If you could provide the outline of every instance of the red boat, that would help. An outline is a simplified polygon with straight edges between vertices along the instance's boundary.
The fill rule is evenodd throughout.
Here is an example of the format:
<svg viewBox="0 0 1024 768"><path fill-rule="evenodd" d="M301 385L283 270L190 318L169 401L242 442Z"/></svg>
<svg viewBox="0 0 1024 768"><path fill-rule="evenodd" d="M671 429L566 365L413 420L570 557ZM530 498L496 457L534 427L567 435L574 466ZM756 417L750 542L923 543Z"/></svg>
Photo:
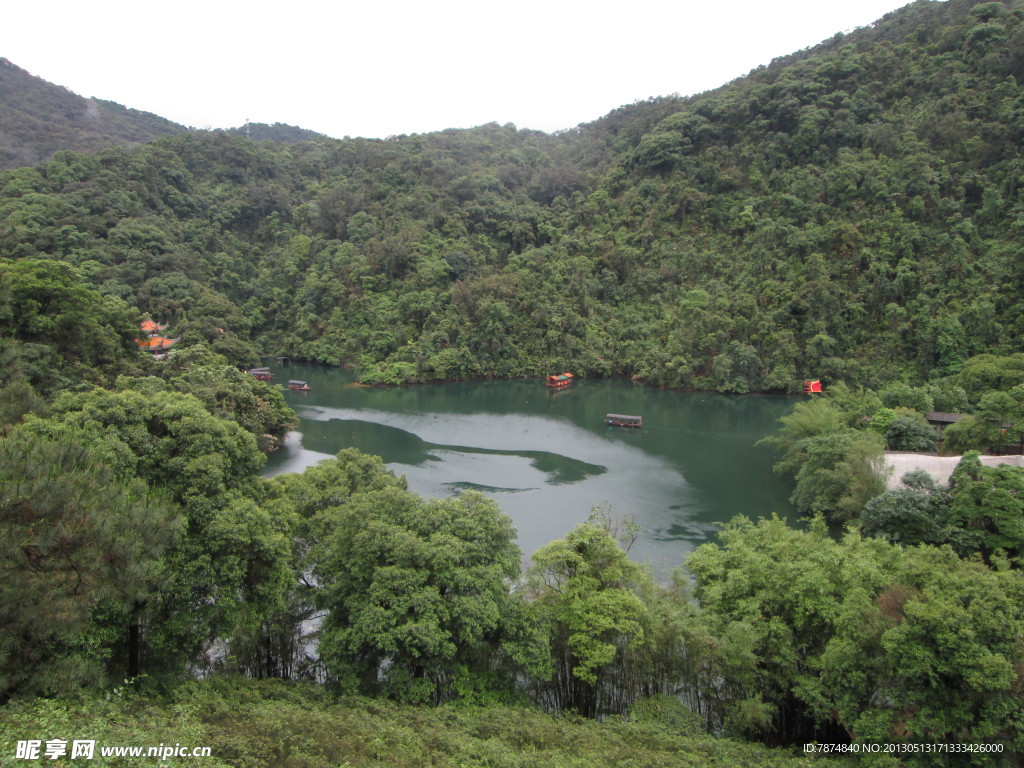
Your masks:
<svg viewBox="0 0 1024 768"><path fill-rule="evenodd" d="M557 375L552 375L547 377L546 383L549 388L561 389L570 385L574 378L573 374L567 372Z"/></svg>

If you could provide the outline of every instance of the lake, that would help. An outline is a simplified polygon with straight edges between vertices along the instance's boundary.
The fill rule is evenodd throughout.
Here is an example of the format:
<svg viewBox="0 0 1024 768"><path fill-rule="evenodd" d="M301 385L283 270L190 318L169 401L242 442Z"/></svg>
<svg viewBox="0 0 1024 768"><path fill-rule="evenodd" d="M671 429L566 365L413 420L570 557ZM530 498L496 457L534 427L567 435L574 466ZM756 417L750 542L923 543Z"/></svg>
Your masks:
<svg viewBox="0 0 1024 768"><path fill-rule="evenodd" d="M409 489L425 497L445 497L473 488L493 497L518 528L518 543L526 556L548 542L561 537L603 504L616 517L633 517L643 530L629 554L663 573L679 565L690 550L713 537L720 524L741 513L754 518L774 514L795 522L796 516L788 502L789 483L772 472L773 451L754 443L777 427L777 419L789 411L795 399L785 396L748 396L664 391L621 380L578 380L565 390L549 391L541 380L482 381L383 388L359 387L349 371L295 364L272 367L276 384L299 378L310 383L311 392L286 391L286 398L301 420L297 431L289 435L283 448L271 456L264 474L299 471L348 447L382 457L389 469L407 478ZM642 415L643 428L608 427L602 422L606 413Z"/></svg>

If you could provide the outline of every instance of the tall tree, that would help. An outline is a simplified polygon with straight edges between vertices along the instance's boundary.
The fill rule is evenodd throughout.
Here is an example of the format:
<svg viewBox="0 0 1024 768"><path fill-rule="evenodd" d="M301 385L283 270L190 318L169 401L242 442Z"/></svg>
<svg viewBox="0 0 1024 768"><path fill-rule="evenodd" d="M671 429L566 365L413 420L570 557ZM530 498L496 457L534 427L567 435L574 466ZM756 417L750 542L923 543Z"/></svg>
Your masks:
<svg viewBox="0 0 1024 768"><path fill-rule="evenodd" d="M72 442L58 442L19 433L0 441L0 621L5 628L0 639L0 701L14 695L49 694L96 687L109 678L135 677L146 669L142 639L159 615L158 606L172 582L169 555L184 533L179 508L137 481L118 478L95 451Z"/></svg>
<svg viewBox="0 0 1024 768"><path fill-rule="evenodd" d="M167 556L172 564L173 582L160 604L160 621L154 621L146 640L155 665L159 657L167 673L181 673L184 659L194 659L217 638L227 636L259 600L270 600L265 591L275 584L283 590L282 568L286 569L290 553L291 519L271 517L259 504L266 490L256 472L265 461L254 436L235 423L212 416L194 396L165 391L157 380L155 386L113 391L97 389L60 395L49 419L31 418L16 427L11 434L42 437L57 442L87 446L101 457L119 482L141 482L180 505L186 527Z"/></svg>
<svg viewBox="0 0 1024 768"><path fill-rule="evenodd" d="M329 671L342 682L366 692L381 691L399 700L444 702L456 697L467 673L484 681L500 662L501 642L513 635L510 585L520 571L520 553L514 542L514 528L494 502L477 493L466 493L456 498L425 502L404 490L389 488L355 495L342 504L319 513L324 536L311 553L312 571L319 581L318 604L328 612L321 632L320 652Z"/></svg>
<svg viewBox="0 0 1024 768"><path fill-rule="evenodd" d="M540 685L541 701L556 711L571 710L590 717L609 712L622 711L623 700L629 702L629 694L622 696L616 689L616 672L621 669L627 649L641 646L651 623L650 608L638 593L649 586L650 575L628 558L619 543L605 526L592 522L579 525L564 538L553 542L535 552L529 575L529 593L533 612L547 638L553 665L550 682Z"/></svg>

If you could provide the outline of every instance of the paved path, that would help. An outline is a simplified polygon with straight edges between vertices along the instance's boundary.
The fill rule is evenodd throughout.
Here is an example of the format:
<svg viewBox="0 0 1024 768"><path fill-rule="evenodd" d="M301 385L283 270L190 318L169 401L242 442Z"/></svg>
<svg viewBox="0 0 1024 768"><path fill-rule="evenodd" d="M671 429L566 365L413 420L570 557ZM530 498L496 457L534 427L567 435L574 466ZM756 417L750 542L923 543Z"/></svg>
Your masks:
<svg viewBox="0 0 1024 768"><path fill-rule="evenodd" d="M925 469L937 484L946 485L961 458L960 456L945 457L928 454L897 452L886 452L885 457L887 466L893 469L887 480L887 488L892 489L902 487L901 479L903 475L915 469ZM980 456L981 463L987 466L995 466L1006 464L1019 467L1024 466L1024 456L1018 455L1006 456Z"/></svg>

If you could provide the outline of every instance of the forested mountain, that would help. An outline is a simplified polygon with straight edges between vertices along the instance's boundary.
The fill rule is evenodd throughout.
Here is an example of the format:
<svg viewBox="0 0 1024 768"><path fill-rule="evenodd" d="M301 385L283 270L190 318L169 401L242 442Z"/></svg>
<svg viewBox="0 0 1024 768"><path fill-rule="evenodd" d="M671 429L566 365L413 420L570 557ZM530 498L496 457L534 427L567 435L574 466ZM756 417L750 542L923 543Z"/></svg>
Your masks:
<svg viewBox="0 0 1024 768"><path fill-rule="evenodd" d="M90 285L211 338L223 326L259 350L330 363L356 363L367 382L531 375L568 368L590 375L628 375L659 385L737 391L792 390L804 375L867 384L953 372L969 354L1014 350L1021 330L1021 250L1024 29L1019 2L920 1L865 28L781 60L708 94L634 104L574 130L552 135L495 125L382 140L318 140L285 146L217 133L176 135L143 147L111 149L94 156L61 154L51 165L12 172L3 179L0 242L4 255L56 258L78 265Z"/></svg>
<svg viewBox="0 0 1024 768"><path fill-rule="evenodd" d="M0 59L0 170L48 162L56 151L94 152L110 146L145 143L161 136L184 132L186 128L156 115L126 108L113 102L92 98L84 98L32 75L4 58Z"/></svg>
<svg viewBox="0 0 1024 768"><path fill-rule="evenodd" d="M332 140L279 124L244 133L191 131L90 154L61 149L49 163L0 172L0 542L0 741L60 752L66 734L96 734L114 744L133 737L214 745L216 765L827 765L832 756L795 754L806 744L894 748L877 764L919 766L941 764L1018 766L1024 750L1024 470L988 467L969 453L944 488L919 477L888 493L874 469L882 450L932 450L938 437L922 415L933 408L972 413L944 431L944 445L990 449L1024 437L1024 239L1024 2L919 1L869 27L777 61L711 93L634 104L555 136L498 125L378 140ZM300 474L260 476L265 457L294 422L281 391L237 370L267 352L356 367L366 383L548 374L627 375L654 385L731 391L794 390L806 375L826 380L826 394L798 403L772 439L795 483L793 506L818 518L801 531L773 520L735 519L666 584L625 554L630 533L600 514L535 552L525 573L510 520L483 494L420 500L376 458L348 449ZM165 361L138 350L139 322L147 313L179 339ZM824 518L849 525L838 538Z"/></svg>
<svg viewBox="0 0 1024 768"><path fill-rule="evenodd" d="M253 140L269 140L284 143L294 143L329 138L322 134L306 129L282 123L275 123L271 125L263 123L246 123L243 127L228 129L228 133L243 135Z"/></svg>

